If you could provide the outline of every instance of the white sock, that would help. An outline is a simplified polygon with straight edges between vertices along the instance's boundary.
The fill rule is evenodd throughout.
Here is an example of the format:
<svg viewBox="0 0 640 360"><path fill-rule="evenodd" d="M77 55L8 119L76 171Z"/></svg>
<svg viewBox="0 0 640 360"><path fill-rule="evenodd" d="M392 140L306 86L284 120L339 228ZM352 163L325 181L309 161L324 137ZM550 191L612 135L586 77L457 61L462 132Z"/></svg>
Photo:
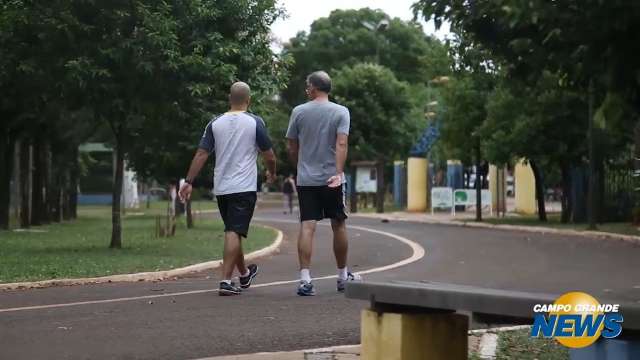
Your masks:
<svg viewBox="0 0 640 360"><path fill-rule="evenodd" d="M249 276L251 272L250 271L248 268L245 274L240 274L241 277L245 277Z"/></svg>
<svg viewBox="0 0 640 360"><path fill-rule="evenodd" d="M342 280L347 280L348 275L348 271L347 267L340 269L339 267L338 272L338 278Z"/></svg>
<svg viewBox="0 0 640 360"><path fill-rule="evenodd" d="M222 280L221 282L225 283L229 285L231 284L231 280L227 279Z"/></svg>
<svg viewBox="0 0 640 360"><path fill-rule="evenodd" d="M309 269L301 269L300 272L300 278L302 281L311 282L311 278Z"/></svg>

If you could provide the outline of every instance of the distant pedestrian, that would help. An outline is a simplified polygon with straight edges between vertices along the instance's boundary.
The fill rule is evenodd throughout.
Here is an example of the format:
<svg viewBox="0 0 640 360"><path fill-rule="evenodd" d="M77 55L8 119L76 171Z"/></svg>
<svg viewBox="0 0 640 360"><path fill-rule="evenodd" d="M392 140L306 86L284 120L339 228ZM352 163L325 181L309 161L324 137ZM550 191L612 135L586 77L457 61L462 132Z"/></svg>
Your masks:
<svg viewBox="0 0 640 360"><path fill-rule="evenodd" d="M284 209L283 213L287 214L287 208L289 214L293 214L293 196L295 192L295 181L291 173L287 178L285 178L282 186L282 190L284 202Z"/></svg>

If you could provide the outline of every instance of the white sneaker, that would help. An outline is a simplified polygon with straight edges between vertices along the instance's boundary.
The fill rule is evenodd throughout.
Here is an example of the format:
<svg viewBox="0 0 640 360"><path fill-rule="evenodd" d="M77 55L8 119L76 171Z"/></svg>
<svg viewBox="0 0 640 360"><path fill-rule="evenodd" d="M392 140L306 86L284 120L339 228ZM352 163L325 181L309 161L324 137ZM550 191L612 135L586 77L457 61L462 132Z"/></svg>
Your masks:
<svg viewBox="0 0 640 360"><path fill-rule="evenodd" d="M360 281L362 281L362 277L358 274L356 274L349 272L347 275L347 279L345 280L338 278L337 283L337 291L340 292L344 292L345 290L345 286L347 282Z"/></svg>

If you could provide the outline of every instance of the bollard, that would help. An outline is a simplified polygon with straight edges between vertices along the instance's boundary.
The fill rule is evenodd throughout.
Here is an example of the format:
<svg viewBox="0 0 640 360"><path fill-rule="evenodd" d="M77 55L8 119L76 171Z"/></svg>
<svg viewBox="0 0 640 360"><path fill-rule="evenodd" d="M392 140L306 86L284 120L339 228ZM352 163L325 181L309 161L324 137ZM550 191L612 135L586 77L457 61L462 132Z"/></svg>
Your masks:
<svg viewBox="0 0 640 360"><path fill-rule="evenodd" d="M409 157L407 165L407 210L414 212L425 212L427 209L427 174L428 162L426 158Z"/></svg>
<svg viewBox="0 0 640 360"><path fill-rule="evenodd" d="M393 190L394 204L396 208L401 209L404 207L404 199L406 199L404 188L406 185L405 165L404 161L394 161L394 183Z"/></svg>
<svg viewBox="0 0 640 360"><path fill-rule="evenodd" d="M378 312L374 310L362 310L361 338L362 344L361 356L363 360L466 360L468 355L468 316L452 313L406 313Z"/></svg>

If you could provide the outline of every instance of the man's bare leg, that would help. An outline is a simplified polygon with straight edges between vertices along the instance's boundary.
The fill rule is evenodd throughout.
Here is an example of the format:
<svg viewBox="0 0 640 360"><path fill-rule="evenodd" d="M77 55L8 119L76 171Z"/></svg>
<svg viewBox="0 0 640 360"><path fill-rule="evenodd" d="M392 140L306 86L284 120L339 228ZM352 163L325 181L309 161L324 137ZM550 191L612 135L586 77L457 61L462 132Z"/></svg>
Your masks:
<svg viewBox="0 0 640 360"><path fill-rule="evenodd" d="M238 263L238 269L242 271L243 274L246 273L246 267L244 267L244 261L239 265L238 260L239 256L242 256L241 248L240 237L237 233L232 231L227 231L229 232L225 232L224 252L223 259L223 263L222 267L223 271L223 280L230 280L232 277L234 269ZM243 267L244 269L239 268Z"/></svg>
<svg viewBox="0 0 640 360"><path fill-rule="evenodd" d="M347 263L348 251L348 243L346 227L346 222L343 220L332 219L331 224L333 232L333 248L337 266L338 269L342 269L346 268Z"/></svg>
<svg viewBox="0 0 640 360"><path fill-rule="evenodd" d="M313 220L309 221L303 221L301 224L299 236L298 241L298 246L299 264L301 270L310 268L311 259L312 253L313 243L316 227L317 222Z"/></svg>
<svg viewBox="0 0 640 360"><path fill-rule="evenodd" d="M246 267L244 255L242 247L242 239L240 236L239 240L239 244L238 253L236 260L236 266L239 273L242 276L246 275L249 271L247 267Z"/></svg>

